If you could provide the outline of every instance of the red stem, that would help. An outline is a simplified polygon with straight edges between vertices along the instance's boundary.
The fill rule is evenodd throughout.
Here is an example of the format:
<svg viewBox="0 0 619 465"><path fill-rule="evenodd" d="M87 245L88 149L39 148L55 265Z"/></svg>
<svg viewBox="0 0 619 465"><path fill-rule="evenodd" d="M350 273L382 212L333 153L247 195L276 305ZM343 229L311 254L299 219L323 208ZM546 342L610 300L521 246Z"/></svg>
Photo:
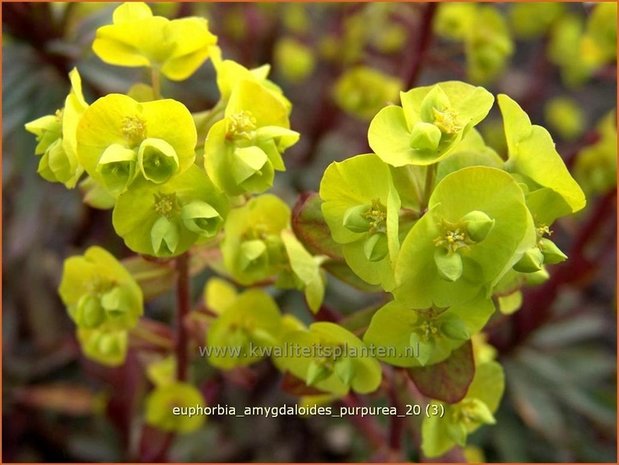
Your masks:
<svg viewBox="0 0 619 465"><path fill-rule="evenodd" d="M431 43L432 37L432 25L438 4L433 2L427 4L423 12L421 19L421 23L419 27L419 33L415 36L411 34L413 41L407 49L416 48L415 54L413 58L411 66L404 75L405 85L404 89L407 90L413 87L418 80L426 55Z"/></svg>
<svg viewBox="0 0 619 465"><path fill-rule="evenodd" d="M406 424L406 418L399 417L395 415L391 417L391 422L389 436L390 449L397 454L399 458L401 455L402 441L402 437ZM399 383L398 382L398 369L392 369L391 374L388 380L388 392L390 399L391 405L396 408L397 414L403 414L403 407L399 399L398 394Z"/></svg>
<svg viewBox="0 0 619 465"><path fill-rule="evenodd" d="M177 380L183 382L187 380L188 364L187 342L188 338L185 324L185 320L190 311L190 294L189 271L189 254L185 253L176 258L177 280L177 311L175 343L175 349L177 361Z"/></svg>
<svg viewBox="0 0 619 465"><path fill-rule="evenodd" d="M356 425L359 430L364 434L371 446L377 449L384 449L386 446L386 439L380 427L376 423L373 418L368 416L364 417L354 415L350 417L352 422ZM357 407L362 405L357 395L351 392L349 395L341 399L341 403L348 407Z"/></svg>

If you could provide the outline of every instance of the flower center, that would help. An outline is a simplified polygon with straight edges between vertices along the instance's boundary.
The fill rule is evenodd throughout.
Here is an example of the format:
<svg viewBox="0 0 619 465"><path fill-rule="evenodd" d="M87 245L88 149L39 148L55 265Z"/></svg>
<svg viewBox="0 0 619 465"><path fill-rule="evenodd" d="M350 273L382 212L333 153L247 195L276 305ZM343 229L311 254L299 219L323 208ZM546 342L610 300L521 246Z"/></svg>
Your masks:
<svg viewBox="0 0 619 465"><path fill-rule="evenodd" d="M540 225L536 227L536 230L537 238L540 239L545 236L551 236L553 232L548 226L544 224L540 224Z"/></svg>
<svg viewBox="0 0 619 465"><path fill-rule="evenodd" d="M473 242L468 236L465 229L458 226L447 223L443 223L444 230L443 234L434 239L435 246L439 247L443 247L451 253L456 252L458 249L466 247L473 243Z"/></svg>
<svg viewBox="0 0 619 465"><path fill-rule="evenodd" d="M244 110L240 112L229 116L228 136L232 137L249 139L252 135L252 133L256 128L256 118L249 112Z"/></svg>
<svg viewBox="0 0 619 465"><path fill-rule="evenodd" d="M363 217L369 222L370 226L369 233L372 234L376 232L385 232L385 225L387 214L385 207L382 205L378 199L374 199L371 206L369 210L363 214Z"/></svg>
<svg viewBox="0 0 619 465"><path fill-rule="evenodd" d="M435 108L433 109L434 123L444 134L456 134L462 129L462 125L458 121L457 115L454 111L449 109L439 110Z"/></svg>
<svg viewBox="0 0 619 465"><path fill-rule="evenodd" d="M178 200L175 193L169 194L155 193L155 201L154 208L157 213L168 218L174 214L178 212L179 208Z"/></svg>
<svg viewBox="0 0 619 465"><path fill-rule="evenodd" d="M138 116L128 116L123 119L121 130L123 135L127 141L130 146L135 146L140 144L146 137L146 122Z"/></svg>

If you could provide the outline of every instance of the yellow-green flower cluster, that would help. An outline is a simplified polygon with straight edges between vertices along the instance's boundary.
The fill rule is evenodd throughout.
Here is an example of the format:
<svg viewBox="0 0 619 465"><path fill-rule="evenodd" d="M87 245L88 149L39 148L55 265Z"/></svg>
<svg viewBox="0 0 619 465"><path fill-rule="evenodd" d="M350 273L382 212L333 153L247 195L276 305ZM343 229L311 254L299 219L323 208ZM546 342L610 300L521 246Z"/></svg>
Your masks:
<svg viewBox="0 0 619 465"><path fill-rule="evenodd" d="M77 125L82 114L88 106L83 96L80 76L76 68L69 73L71 84L71 90L65 101L65 106L53 115L44 116L26 124L25 129L36 135L38 144L35 149L35 155L41 155L38 172L46 181L63 183L67 188L73 188L84 171L78 160L77 151L76 133Z"/></svg>
<svg viewBox="0 0 619 465"><path fill-rule="evenodd" d="M88 249L83 256L74 256L65 260L63 274L59 292L70 316L78 328L78 337L84 352L88 357L106 365L120 365L125 359L128 343L128 333L136 324L143 311L143 300L142 291L127 270L110 254L102 248L94 246Z"/></svg>
<svg viewBox="0 0 619 465"><path fill-rule="evenodd" d="M464 43L468 76L471 81L479 83L486 83L496 79L505 68L514 48L505 19L494 6L471 3L446 3L440 5L434 22L434 30L439 37Z"/></svg>
<svg viewBox="0 0 619 465"><path fill-rule="evenodd" d="M209 31L207 22L204 18L192 17L172 20L159 16L154 16L149 6L142 2L127 2L115 9L113 16L113 24L100 27L97 31L93 47L94 52L105 62L114 65L132 67L149 67L161 73L171 80L184 80L194 73L209 56L218 39Z"/></svg>

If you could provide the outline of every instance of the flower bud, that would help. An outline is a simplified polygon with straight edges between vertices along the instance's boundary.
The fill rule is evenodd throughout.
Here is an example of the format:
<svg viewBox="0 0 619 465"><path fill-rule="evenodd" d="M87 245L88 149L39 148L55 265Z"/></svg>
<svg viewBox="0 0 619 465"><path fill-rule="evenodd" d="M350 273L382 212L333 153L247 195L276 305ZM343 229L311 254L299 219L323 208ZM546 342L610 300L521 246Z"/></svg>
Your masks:
<svg viewBox="0 0 619 465"><path fill-rule="evenodd" d="M179 233L177 225L172 222L165 216L161 216L154 224L151 230L151 245L157 256L164 256L173 255L177 248L179 241Z"/></svg>
<svg viewBox="0 0 619 465"><path fill-rule="evenodd" d="M97 329L92 330L88 329L78 329L78 337L83 351L87 357L100 363L111 366L116 366L122 364L125 360L128 344L128 334L126 330L112 331L105 331Z"/></svg>
<svg viewBox="0 0 619 465"><path fill-rule="evenodd" d="M435 151L437 150L442 136L441 130L433 124L425 122L419 122L414 125L411 134L410 147L416 150Z"/></svg>
<svg viewBox="0 0 619 465"><path fill-rule="evenodd" d="M98 298L90 294L85 294L80 299L77 305L77 311L74 320L78 326L86 328L94 328L102 324L105 319L105 312Z"/></svg>
<svg viewBox="0 0 619 465"><path fill-rule="evenodd" d="M186 228L191 231L207 237L212 237L216 234L223 222L223 219L219 213L208 203L201 201L195 201L183 206L181 213L181 217Z"/></svg>
<svg viewBox="0 0 619 465"><path fill-rule="evenodd" d="M35 154L40 155L46 152L50 146L62 136L62 118L60 117L62 112L59 110L56 115L46 115L30 122L25 125L25 129L29 132L35 135L38 143L35 149Z"/></svg>
<svg viewBox="0 0 619 465"><path fill-rule="evenodd" d="M169 143L161 139L151 138L146 138L140 145L138 151L138 162L140 170L145 178L157 184L161 184L171 178L179 170L179 160L175 150Z"/></svg>
<svg viewBox="0 0 619 465"><path fill-rule="evenodd" d="M538 243L540 249L543 255L545 264L556 264L564 261L568 258L550 239L546 238L542 238Z"/></svg>
<svg viewBox="0 0 619 465"><path fill-rule="evenodd" d="M355 233L364 233L369 231L371 225L369 220L365 215L370 209L370 205L357 205L346 210L343 217L343 226Z"/></svg>
<svg viewBox="0 0 619 465"><path fill-rule="evenodd" d="M495 424L496 421L492 413L486 404L480 400L475 398L470 398L465 401L465 405L463 405L463 413L470 419L475 422L483 424Z"/></svg>
<svg viewBox="0 0 619 465"><path fill-rule="evenodd" d="M387 256L388 252L388 243L387 239L386 234L382 233L375 233L366 239L363 247L364 249L364 253L367 259L372 262L376 262L381 260Z"/></svg>
<svg viewBox="0 0 619 465"><path fill-rule="evenodd" d="M135 176L136 153L132 150L118 144L112 144L106 148L98 161L97 170L100 174L104 184L110 191L116 194L121 193L133 180Z"/></svg>
<svg viewBox="0 0 619 465"><path fill-rule="evenodd" d="M45 180L52 182L60 182L65 183L75 176L76 166L76 162L71 160L64 147L62 139L59 139L52 143L41 159L38 166L38 172Z"/></svg>
<svg viewBox="0 0 619 465"><path fill-rule="evenodd" d="M513 267L514 270L525 273L530 273L535 272L541 270L544 261L544 257L542 253L539 248L534 247L527 250L522 257Z"/></svg>
<svg viewBox="0 0 619 465"><path fill-rule="evenodd" d="M467 232L470 238L477 242L480 242L484 240L492 229L495 223L495 220L491 218L485 213L481 211L475 210L466 214L462 219L466 226Z"/></svg>
<svg viewBox="0 0 619 465"><path fill-rule="evenodd" d="M434 255L434 261L437 267L440 276L448 281L455 282L462 276L463 268L462 257L457 253L451 252L443 248L436 248Z"/></svg>

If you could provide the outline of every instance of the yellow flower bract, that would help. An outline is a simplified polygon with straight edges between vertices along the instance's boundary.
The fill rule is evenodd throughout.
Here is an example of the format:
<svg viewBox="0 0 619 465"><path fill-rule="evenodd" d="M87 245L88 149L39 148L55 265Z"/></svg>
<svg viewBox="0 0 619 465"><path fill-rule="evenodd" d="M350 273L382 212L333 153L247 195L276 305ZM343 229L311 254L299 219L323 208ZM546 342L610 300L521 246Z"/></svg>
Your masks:
<svg viewBox="0 0 619 465"><path fill-rule="evenodd" d="M148 5L142 2L123 3L113 13L113 24L100 27L97 31L93 47L94 52L104 61L110 64L129 67L147 66L161 71L167 78L177 81L187 79L208 58L212 48L217 42L217 37L208 30L208 23L204 18L192 17L172 20L159 16L154 16Z"/></svg>

